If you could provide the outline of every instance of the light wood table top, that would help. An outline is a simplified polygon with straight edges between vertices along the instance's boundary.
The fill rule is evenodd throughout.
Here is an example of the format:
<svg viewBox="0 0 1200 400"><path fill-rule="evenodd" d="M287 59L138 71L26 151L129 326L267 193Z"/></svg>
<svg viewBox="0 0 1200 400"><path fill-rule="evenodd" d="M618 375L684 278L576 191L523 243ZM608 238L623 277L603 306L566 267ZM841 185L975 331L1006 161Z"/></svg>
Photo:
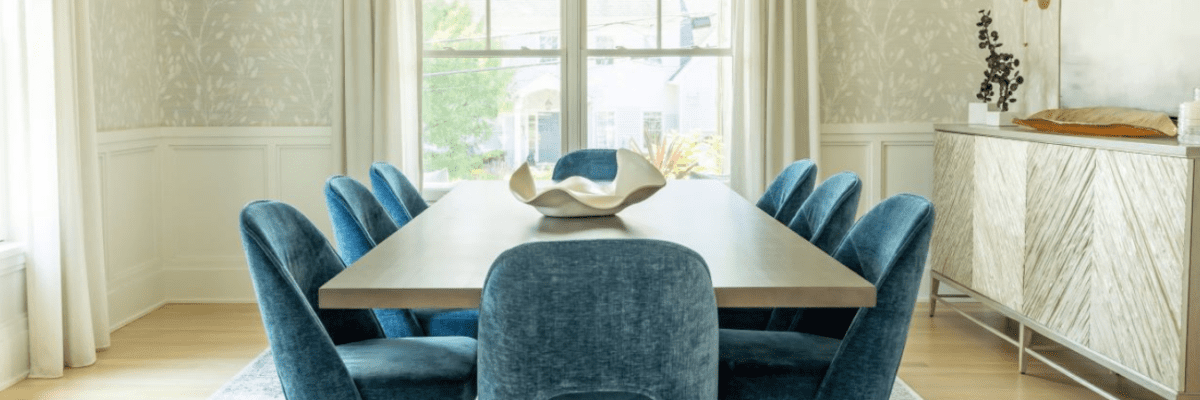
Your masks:
<svg viewBox="0 0 1200 400"><path fill-rule="evenodd" d="M319 289L319 303L321 308L478 308L485 277L496 257L505 250L527 242L611 238L651 238L678 243L699 252L709 267L719 307L869 307L875 304L875 287L719 182L700 180L673 180L652 197L611 217L575 218L545 218L532 207L517 201L503 181L460 182L451 192Z"/></svg>

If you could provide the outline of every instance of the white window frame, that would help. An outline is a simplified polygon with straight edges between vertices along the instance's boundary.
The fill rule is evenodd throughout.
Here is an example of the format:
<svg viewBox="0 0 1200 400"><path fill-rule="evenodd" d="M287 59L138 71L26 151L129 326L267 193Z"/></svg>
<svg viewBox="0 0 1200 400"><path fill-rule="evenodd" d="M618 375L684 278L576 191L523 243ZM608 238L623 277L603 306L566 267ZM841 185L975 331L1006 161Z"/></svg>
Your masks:
<svg viewBox="0 0 1200 400"><path fill-rule="evenodd" d="M5 30L0 33L0 245L9 239L13 228L10 207L11 187L9 173L13 156L9 140L9 130L17 127L17 120L23 120L12 108L20 104L23 88L12 87L21 81L22 68L16 63L24 57L12 57L12 52L19 51L20 41L23 36L23 21L18 21L16 17L24 15L22 2L6 2L0 9L0 17L5 19L0 25Z"/></svg>
<svg viewBox="0 0 1200 400"><path fill-rule="evenodd" d="M588 58L594 57L619 58L686 57L733 57L732 44L723 48L663 48L663 0L656 0L656 48L634 49L621 48L613 49L587 49L587 0L560 0L560 29L559 50L525 49L492 49L491 18L492 0L484 0L485 50L428 49L422 48L422 58L518 58L561 57L562 79L561 86L561 116L562 154L587 147L588 124L586 112ZM729 32L730 42L732 42L732 27L724 26Z"/></svg>

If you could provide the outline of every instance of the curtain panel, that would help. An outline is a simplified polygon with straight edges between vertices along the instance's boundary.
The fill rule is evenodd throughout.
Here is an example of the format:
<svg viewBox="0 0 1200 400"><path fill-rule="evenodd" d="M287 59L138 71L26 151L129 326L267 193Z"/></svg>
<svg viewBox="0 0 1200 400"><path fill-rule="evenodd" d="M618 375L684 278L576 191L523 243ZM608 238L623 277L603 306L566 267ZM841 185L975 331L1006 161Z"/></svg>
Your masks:
<svg viewBox="0 0 1200 400"><path fill-rule="evenodd" d="M6 72L2 83L6 98L3 107L13 221L12 238L26 247L26 282L30 353L30 377L43 378L62 377L64 366L81 367L95 363L97 349L109 346L109 334L99 174L89 65L87 2L67 0L16 0L3 3L2 69Z"/></svg>
<svg viewBox="0 0 1200 400"><path fill-rule="evenodd" d="M420 134L421 52L420 1L358 0L344 0L342 8L342 62L343 80L341 102L335 102L334 114L342 117L346 174L365 182L370 165L373 161L387 161L400 168L417 187L421 189L421 141Z"/></svg>
<svg viewBox="0 0 1200 400"><path fill-rule="evenodd" d="M746 199L757 199L777 174L792 161L805 158L817 159L818 142L817 65L815 46L815 0L796 1L734 0L734 81L731 186Z"/></svg>

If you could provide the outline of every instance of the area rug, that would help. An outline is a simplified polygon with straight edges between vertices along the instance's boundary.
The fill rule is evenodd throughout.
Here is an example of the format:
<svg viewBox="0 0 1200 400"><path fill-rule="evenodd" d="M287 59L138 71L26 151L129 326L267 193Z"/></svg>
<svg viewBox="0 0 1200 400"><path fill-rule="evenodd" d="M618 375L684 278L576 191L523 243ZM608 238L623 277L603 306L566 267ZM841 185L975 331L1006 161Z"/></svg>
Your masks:
<svg viewBox="0 0 1200 400"><path fill-rule="evenodd" d="M212 395L209 400L284 400L284 396L277 376L273 359L269 350L265 350L251 362L241 371ZM897 378L889 400L924 400L905 383L901 379Z"/></svg>

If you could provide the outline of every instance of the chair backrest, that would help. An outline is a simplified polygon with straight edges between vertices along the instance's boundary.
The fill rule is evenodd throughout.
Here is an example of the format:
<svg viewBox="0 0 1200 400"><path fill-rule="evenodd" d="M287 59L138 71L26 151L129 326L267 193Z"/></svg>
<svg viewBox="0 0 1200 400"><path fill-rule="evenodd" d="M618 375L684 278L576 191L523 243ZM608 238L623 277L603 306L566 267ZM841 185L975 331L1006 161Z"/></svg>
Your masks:
<svg viewBox="0 0 1200 400"><path fill-rule="evenodd" d="M349 265L356 261L382 241L398 230L396 223L389 217L383 207L365 186L353 179L345 176L335 175L326 180L324 192L336 239L339 253L344 263Z"/></svg>
<svg viewBox="0 0 1200 400"><path fill-rule="evenodd" d="M552 180L558 182L572 176L580 176L593 181L611 181L616 177L617 171L616 149L583 149L571 152L559 158L553 170Z"/></svg>
<svg viewBox="0 0 1200 400"><path fill-rule="evenodd" d="M576 399L604 393L630 399L715 399L717 394L717 323L715 298L707 266L699 255L683 246L662 241L638 239L536 242L509 249L497 258L486 280L482 295L479 336L479 399Z"/></svg>
<svg viewBox="0 0 1200 400"><path fill-rule="evenodd" d="M247 205L240 214L241 235L259 307L279 376L286 396L291 400L328 399L360 399L359 394L336 350L335 345L383 337L382 329L370 310L333 310L316 308L318 288L345 268L327 241L313 224L297 210L286 204L273 201L256 201Z"/></svg>
<svg viewBox="0 0 1200 400"><path fill-rule="evenodd" d="M818 391L817 399L888 399L903 352L928 249L934 217L934 206L925 198L909 194L899 194L882 202L860 219L834 254L833 257L877 286L876 303L875 307L858 309L843 337L841 344Z"/></svg>
<svg viewBox="0 0 1200 400"><path fill-rule="evenodd" d="M816 188L800 208L787 227L826 253L830 255L843 240L854 221L861 190L861 182L855 173L846 171L839 173L829 178ZM797 308L776 308L772 311L766 330L792 330L803 331L803 327L808 326L813 330L823 331L834 328L826 326L824 319L830 311L813 309L806 314L806 310ZM852 310L849 316L840 316L846 320L838 329L844 330L853 314ZM836 314L845 314L845 311L832 311Z"/></svg>
<svg viewBox="0 0 1200 400"><path fill-rule="evenodd" d="M416 188L399 169L386 162L376 162L371 165L369 175L374 195L394 221L398 227L402 227L409 221L429 207Z"/></svg>
<svg viewBox="0 0 1200 400"><path fill-rule="evenodd" d="M784 224L789 223L802 204L809 196L812 191L816 177L817 167L811 160L805 159L793 162L779 174L760 198L756 205L765 212Z"/></svg>
<svg viewBox="0 0 1200 400"><path fill-rule="evenodd" d="M826 253L831 254L842 241L853 223L861 191L861 181L855 173L847 171L832 176L818 186L804 202L788 225L795 232Z"/></svg>

